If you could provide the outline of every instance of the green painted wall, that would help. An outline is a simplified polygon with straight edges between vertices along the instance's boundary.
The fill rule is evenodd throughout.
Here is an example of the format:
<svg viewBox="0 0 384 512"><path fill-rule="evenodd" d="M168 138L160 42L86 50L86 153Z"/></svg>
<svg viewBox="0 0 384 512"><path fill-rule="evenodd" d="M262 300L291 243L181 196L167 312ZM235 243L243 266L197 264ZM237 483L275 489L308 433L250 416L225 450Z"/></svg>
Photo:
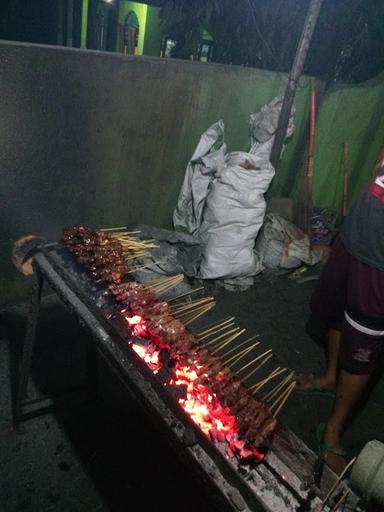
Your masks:
<svg viewBox="0 0 384 512"><path fill-rule="evenodd" d="M143 55L144 43L146 35L147 15L148 5L140 3L129 1L124 0L120 3L119 16L119 24L124 25L125 18L129 11L134 11L139 21L140 27L138 45L136 49L136 55Z"/></svg>
<svg viewBox="0 0 384 512"><path fill-rule="evenodd" d="M162 36L162 30L161 30L159 14L160 9L152 6L148 6L147 17L147 22L143 54L149 56L153 56L157 57L160 55Z"/></svg>

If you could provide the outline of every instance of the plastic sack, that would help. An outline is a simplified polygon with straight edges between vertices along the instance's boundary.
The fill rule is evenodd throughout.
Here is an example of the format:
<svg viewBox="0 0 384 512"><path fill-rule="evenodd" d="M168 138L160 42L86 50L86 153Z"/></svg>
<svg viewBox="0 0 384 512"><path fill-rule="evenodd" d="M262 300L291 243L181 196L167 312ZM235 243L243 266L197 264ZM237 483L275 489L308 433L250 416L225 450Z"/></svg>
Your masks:
<svg viewBox="0 0 384 512"><path fill-rule="evenodd" d="M240 276L253 276L261 269L253 251L256 237L263 222L266 208L264 194L267 190L274 175L274 167L267 161L252 154L241 152L234 152L227 155L224 165L219 168L216 174L216 179L212 182L205 209L203 222L198 232L201 241L204 246L202 262L200 268L199 277L205 279L232 278Z"/></svg>
<svg viewBox="0 0 384 512"><path fill-rule="evenodd" d="M226 146L224 140L224 125L223 121L218 121L209 128L201 137L198 145L187 167L183 183L173 217L173 222L175 230L179 230L192 234L198 229L201 224L207 195L209 186L218 167L223 165L226 152Z"/></svg>
<svg viewBox="0 0 384 512"><path fill-rule="evenodd" d="M272 268L294 269L304 264L313 265L319 262L321 258L319 254L310 250L309 238L303 231L293 224L278 215L270 213L266 217L265 222L262 230L256 242L255 251L262 264L266 267Z"/></svg>
<svg viewBox="0 0 384 512"><path fill-rule="evenodd" d="M250 115L251 148L250 153L255 154L262 158L269 160L275 138L275 135L278 125L279 118L283 102L283 97L276 97L268 104L263 106L261 110ZM295 129L294 120L295 109L293 106L287 130L286 138L288 138L294 133Z"/></svg>

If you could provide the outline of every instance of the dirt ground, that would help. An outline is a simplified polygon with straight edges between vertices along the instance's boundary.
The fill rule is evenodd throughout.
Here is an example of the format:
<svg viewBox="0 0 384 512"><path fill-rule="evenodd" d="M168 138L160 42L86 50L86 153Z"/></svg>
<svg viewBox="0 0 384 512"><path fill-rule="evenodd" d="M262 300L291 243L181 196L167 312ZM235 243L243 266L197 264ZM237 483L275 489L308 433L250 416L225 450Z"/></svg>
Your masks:
<svg viewBox="0 0 384 512"><path fill-rule="evenodd" d="M58 412L46 414L23 423L19 432L13 432L11 420L11 392L25 325L26 303L5 308L0 314L0 512L33 511L39 512L50 511L125 511L129 510L156 511L163 510L185 512L213 510L204 490L185 466L176 460L166 441L151 425L138 407L121 394L119 385L105 368L99 363L101 390L97 402L66 407ZM273 349L279 363L294 370L320 372L324 363L321 331L310 325L308 335L309 299L314 286L313 282L299 284L282 275L262 274L252 289L241 293L213 291L218 303L215 314L219 317L236 316L239 325L246 328L251 335L258 333L264 347ZM43 299L30 394L60 394L63 390L84 385L87 379L85 343L87 335L56 297L48 294ZM384 441L383 402L384 381L380 378L345 435L345 446L352 457L372 438ZM329 398L294 394L282 414L280 419L315 450L314 432L317 425L326 418L332 403Z"/></svg>

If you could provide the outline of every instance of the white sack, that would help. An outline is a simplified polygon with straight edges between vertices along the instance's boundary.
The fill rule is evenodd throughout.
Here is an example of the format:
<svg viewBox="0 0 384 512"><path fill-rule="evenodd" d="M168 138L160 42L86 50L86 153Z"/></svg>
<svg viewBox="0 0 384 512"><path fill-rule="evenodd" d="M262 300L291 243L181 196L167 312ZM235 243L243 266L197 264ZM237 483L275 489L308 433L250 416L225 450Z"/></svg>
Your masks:
<svg viewBox="0 0 384 512"><path fill-rule="evenodd" d="M319 254L310 250L309 237L303 231L293 224L278 215L270 213L266 217L265 222L262 230L257 240L255 250L259 259L264 266L270 268L276 268L291 269L299 267L304 263L309 265L313 265L319 262L321 258Z"/></svg>
<svg viewBox="0 0 384 512"><path fill-rule="evenodd" d="M216 178L211 185L204 214L204 220L198 232L199 237L204 245L203 258L200 269L199 277L205 279L228 278L255 275L260 268L253 251L256 237L263 222L266 206L264 195L274 175L274 167L267 161L252 154L241 152L234 152L227 155L225 162L217 171Z"/></svg>
<svg viewBox="0 0 384 512"><path fill-rule="evenodd" d="M173 217L174 228L192 234L198 229L201 224L207 194L210 183L218 167L223 164L226 151L226 146L224 140L224 124L222 120L213 125L202 135L198 145L187 167L184 180Z"/></svg>

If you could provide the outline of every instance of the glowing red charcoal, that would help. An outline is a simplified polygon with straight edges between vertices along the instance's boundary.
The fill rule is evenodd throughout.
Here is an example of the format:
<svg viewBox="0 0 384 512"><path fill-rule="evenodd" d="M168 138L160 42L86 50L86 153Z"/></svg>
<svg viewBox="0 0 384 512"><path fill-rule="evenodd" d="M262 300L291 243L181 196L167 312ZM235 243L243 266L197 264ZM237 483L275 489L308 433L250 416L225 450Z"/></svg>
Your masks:
<svg viewBox="0 0 384 512"><path fill-rule="evenodd" d="M245 447L245 441L239 438L239 426L229 407L224 407L215 393L199 381L199 370L203 367L197 359L194 364L186 365L177 354L173 354L177 361L174 378L169 381L167 385L187 387L186 397L179 399L179 404L201 430L215 442L225 443L228 457L237 456L242 459L253 459L262 460L265 456L259 453L255 447ZM165 347L172 350L158 335L147 328L145 320L139 315L124 316L132 332L136 336L145 337L151 339L151 344L146 347L134 343L132 347L139 356L149 367L154 373L158 373L162 365L159 359L159 351Z"/></svg>

